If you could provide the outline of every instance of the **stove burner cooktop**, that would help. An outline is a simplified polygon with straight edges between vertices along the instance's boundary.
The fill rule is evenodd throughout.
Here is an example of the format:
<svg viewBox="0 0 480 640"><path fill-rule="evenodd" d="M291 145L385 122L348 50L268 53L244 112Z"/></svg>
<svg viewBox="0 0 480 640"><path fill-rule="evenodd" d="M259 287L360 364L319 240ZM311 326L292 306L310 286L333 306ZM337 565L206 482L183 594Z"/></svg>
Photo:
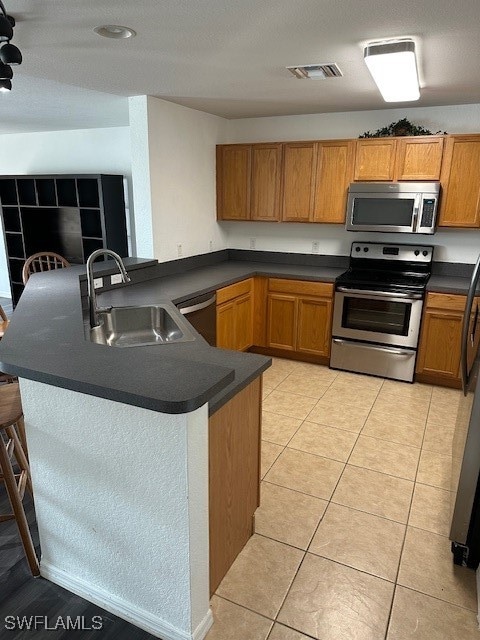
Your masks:
<svg viewBox="0 0 480 640"><path fill-rule="evenodd" d="M429 247L410 245L398 245L374 243L356 243L352 244L349 268L336 279L336 287L366 290L411 293L423 293L430 276L433 247Z"/></svg>

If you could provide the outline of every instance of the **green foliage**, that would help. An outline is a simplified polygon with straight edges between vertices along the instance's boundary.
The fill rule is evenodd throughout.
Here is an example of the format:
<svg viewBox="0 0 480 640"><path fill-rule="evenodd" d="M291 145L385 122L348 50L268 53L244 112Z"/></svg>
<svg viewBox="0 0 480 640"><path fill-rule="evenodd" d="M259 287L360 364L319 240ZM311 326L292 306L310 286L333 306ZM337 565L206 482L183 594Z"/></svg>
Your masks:
<svg viewBox="0 0 480 640"><path fill-rule="evenodd" d="M405 118L404 118L387 126L379 129L377 131L373 132L368 131L359 136L359 138L375 138L380 137L403 136L437 135L442 133L441 131L433 132L421 126L418 126L413 124Z"/></svg>

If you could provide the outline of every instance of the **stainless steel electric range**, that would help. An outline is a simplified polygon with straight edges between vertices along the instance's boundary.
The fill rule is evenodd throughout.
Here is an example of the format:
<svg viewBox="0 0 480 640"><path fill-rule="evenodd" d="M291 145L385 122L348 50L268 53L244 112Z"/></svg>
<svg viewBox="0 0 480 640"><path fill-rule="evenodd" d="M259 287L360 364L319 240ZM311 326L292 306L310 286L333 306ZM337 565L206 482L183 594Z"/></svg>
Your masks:
<svg viewBox="0 0 480 640"><path fill-rule="evenodd" d="M413 382L423 304L427 282L430 276L433 251L433 246L354 242L351 248L349 269L336 279L330 367Z"/></svg>

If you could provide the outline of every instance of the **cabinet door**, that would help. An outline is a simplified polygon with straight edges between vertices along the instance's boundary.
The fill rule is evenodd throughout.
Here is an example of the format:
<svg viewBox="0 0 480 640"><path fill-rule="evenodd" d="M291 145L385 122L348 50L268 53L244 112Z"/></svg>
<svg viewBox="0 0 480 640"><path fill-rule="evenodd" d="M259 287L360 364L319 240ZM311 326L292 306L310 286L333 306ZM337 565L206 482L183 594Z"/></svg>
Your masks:
<svg viewBox="0 0 480 640"><path fill-rule="evenodd" d="M217 347L228 349L236 349L235 322L235 302L234 301L217 305L216 320L217 326L216 330L217 338Z"/></svg>
<svg viewBox="0 0 480 640"><path fill-rule="evenodd" d="M283 182L283 197L282 220L296 222L308 222L312 219L313 213L314 185L316 153L315 142L307 143L288 143L284 145Z"/></svg>
<svg viewBox="0 0 480 640"><path fill-rule="evenodd" d="M427 297L427 304L423 319L417 364L417 373L437 376L441 380L460 381L461 332L462 328L463 314L466 302L466 296L434 293L429 293Z"/></svg>
<svg viewBox="0 0 480 640"><path fill-rule="evenodd" d="M380 138L378 139L360 140L356 141L356 150L354 176L354 180L359 181L393 181L395 174L395 165L396 143L396 139L388 139Z"/></svg>
<svg viewBox="0 0 480 640"><path fill-rule="evenodd" d="M209 488L210 596L213 594L235 559L254 532L253 519L255 511L259 505L260 485L261 384L260 378L257 378L209 418Z"/></svg>
<svg viewBox="0 0 480 640"><path fill-rule="evenodd" d="M240 297L235 301L235 340L236 344L235 349L242 351L244 351L253 345L253 301L251 293Z"/></svg>
<svg viewBox="0 0 480 640"><path fill-rule="evenodd" d="M445 144L445 149L441 180L443 190L440 211L439 224L443 226L456 227L480 227L480 135L448 137Z"/></svg>
<svg viewBox="0 0 480 640"><path fill-rule="evenodd" d="M331 299L299 298L298 303L297 351L302 352L310 353L323 356L329 356L330 352L332 311L333 306Z"/></svg>
<svg viewBox="0 0 480 640"><path fill-rule="evenodd" d="M297 305L297 297L279 294L268 294L267 343L268 347L294 351L296 346L296 327Z"/></svg>
<svg viewBox="0 0 480 640"><path fill-rule="evenodd" d="M442 162L443 147L444 141L443 137L436 137L429 136L425 137L401 138L397 141L397 180L439 180Z"/></svg>
<svg viewBox="0 0 480 640"><path fill-rule="evenodd" d="M353 177L353 169L355 142L347 140L323 142L317 143L317 159L315 188L313 221L327 223L345 223L345 218L348 187Z"/></svg>
<svg viewBox="0 0 480 640"><path fill-rule="evenodd" d="M276 221L280 219L280 196L281 174L282 144L254 144L252 147L252 171L251 194L251 220Z"/></svg>
<svg viewBox="0 0 480 640"><path fill-rule="evenodd" d="M251 145L226 145L217 147L217 218L221 220L246 220L250 218L250 191L251 169Z"/></svg>

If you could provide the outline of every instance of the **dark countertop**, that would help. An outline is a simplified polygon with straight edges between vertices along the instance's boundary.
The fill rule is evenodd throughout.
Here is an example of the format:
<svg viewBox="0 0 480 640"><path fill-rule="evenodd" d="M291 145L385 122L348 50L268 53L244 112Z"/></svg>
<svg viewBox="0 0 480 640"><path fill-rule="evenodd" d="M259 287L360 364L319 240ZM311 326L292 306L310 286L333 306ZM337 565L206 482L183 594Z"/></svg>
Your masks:
<svg viewBox="0 0 480 640"><path fill-rule="evenodd" d="M210 348L198 334L187 354L176 349L176 345L165 345L127 349L114 348L95 344L84 338L84 315L81 302L79 276L85 273L85 266L75 266L70 268L32 276L13 315L8 331L0 344L0 369L8 373L84 393L167 413L183 413L195 410L210 400L234 381L237 367L240 371L246 366L238 360L250 360L249 374L253 371L258 375L269 366L269 359L262 356L223 351L223 357L214 356L216 349ZM134 273L143 266L141 262L127 258L126 263L129 273ZM95 269L96 275L106 268L102 265Z"/></svg>
<svg viewBox="0 0 480 640"><path fill-rule="evenodd" d="M226 261L214 265L190 270L185 273L161 277L138 284L135 288L121 287L105 292L102 296L102 304L118 305L135 304L145 304L146 296L165 297L177 304L195 296L212 291L252 276L259 275L269 277L279 277L328 282L332 282L345 270L339 268L319 267L295 265L287 265L242 261ZM159 264L159 271L163 267Z"/></svg>
<svg viewBox="0 0 480 640"><path fill-rule="evenodd" d="M427 291L432 292L456 294L462 294L467 295L470 283L470 278L441 275L432 275L427 284Z"/></svg>
<svg viewBox="0 0 480 640"><path fill-rule="evenodd" d="M85 266L75 266L67 269L32 276L15 311L8 331L0 345L0 369L8 373L92 395L168 413L190 412L208 402L211 414L267 368L271 362L269 358L259 355L212 348L195 332L196 342L168 344L123 349L94 344L84 338L85 301L79 293L85 289ZM159 278L164 266L151 261L125 259L127 268L132 277L132 284L116 287L98 294L99 305L123 305L179 302L201 293L211 291L249 276L257 274L333 282L342 269L296 265L269 264L241 261L227 261ZM96 277L113 271L111 267L96 263L95 268ZM173 304L170 311L177 313Z"/></svg>
<svg viewBox="0 0 480 640"><path fill-rule="evenodd" d="M210 415L270 366L270 359L261 355L211 348L194 329L195 342L168 344L122 349L93 344L84 337L85 299L80 293L85 291L85 266L76 266L68 269L32 276L14 313L10 327L0 344L0 370L34 380L117 401L167 413L182 413L192 411L208 402ZM270 261L262 254L262 261L228 258L226 252L208 264L208 256L200 256L202 264L198 267L195 259L174 264L130 258L125 261L133 283L105 290L98 295L99 304L117 306L157 303L169 304L173 314L178 313L173 305L255 275L332 282L346 269L335 262L317 265L295 264L295 254L285 254L285 263ZM431 291L466 294L470 278L443 274L431 276L427 289ZM96 275L108 274L116 270L97 262Z"/></svg>

